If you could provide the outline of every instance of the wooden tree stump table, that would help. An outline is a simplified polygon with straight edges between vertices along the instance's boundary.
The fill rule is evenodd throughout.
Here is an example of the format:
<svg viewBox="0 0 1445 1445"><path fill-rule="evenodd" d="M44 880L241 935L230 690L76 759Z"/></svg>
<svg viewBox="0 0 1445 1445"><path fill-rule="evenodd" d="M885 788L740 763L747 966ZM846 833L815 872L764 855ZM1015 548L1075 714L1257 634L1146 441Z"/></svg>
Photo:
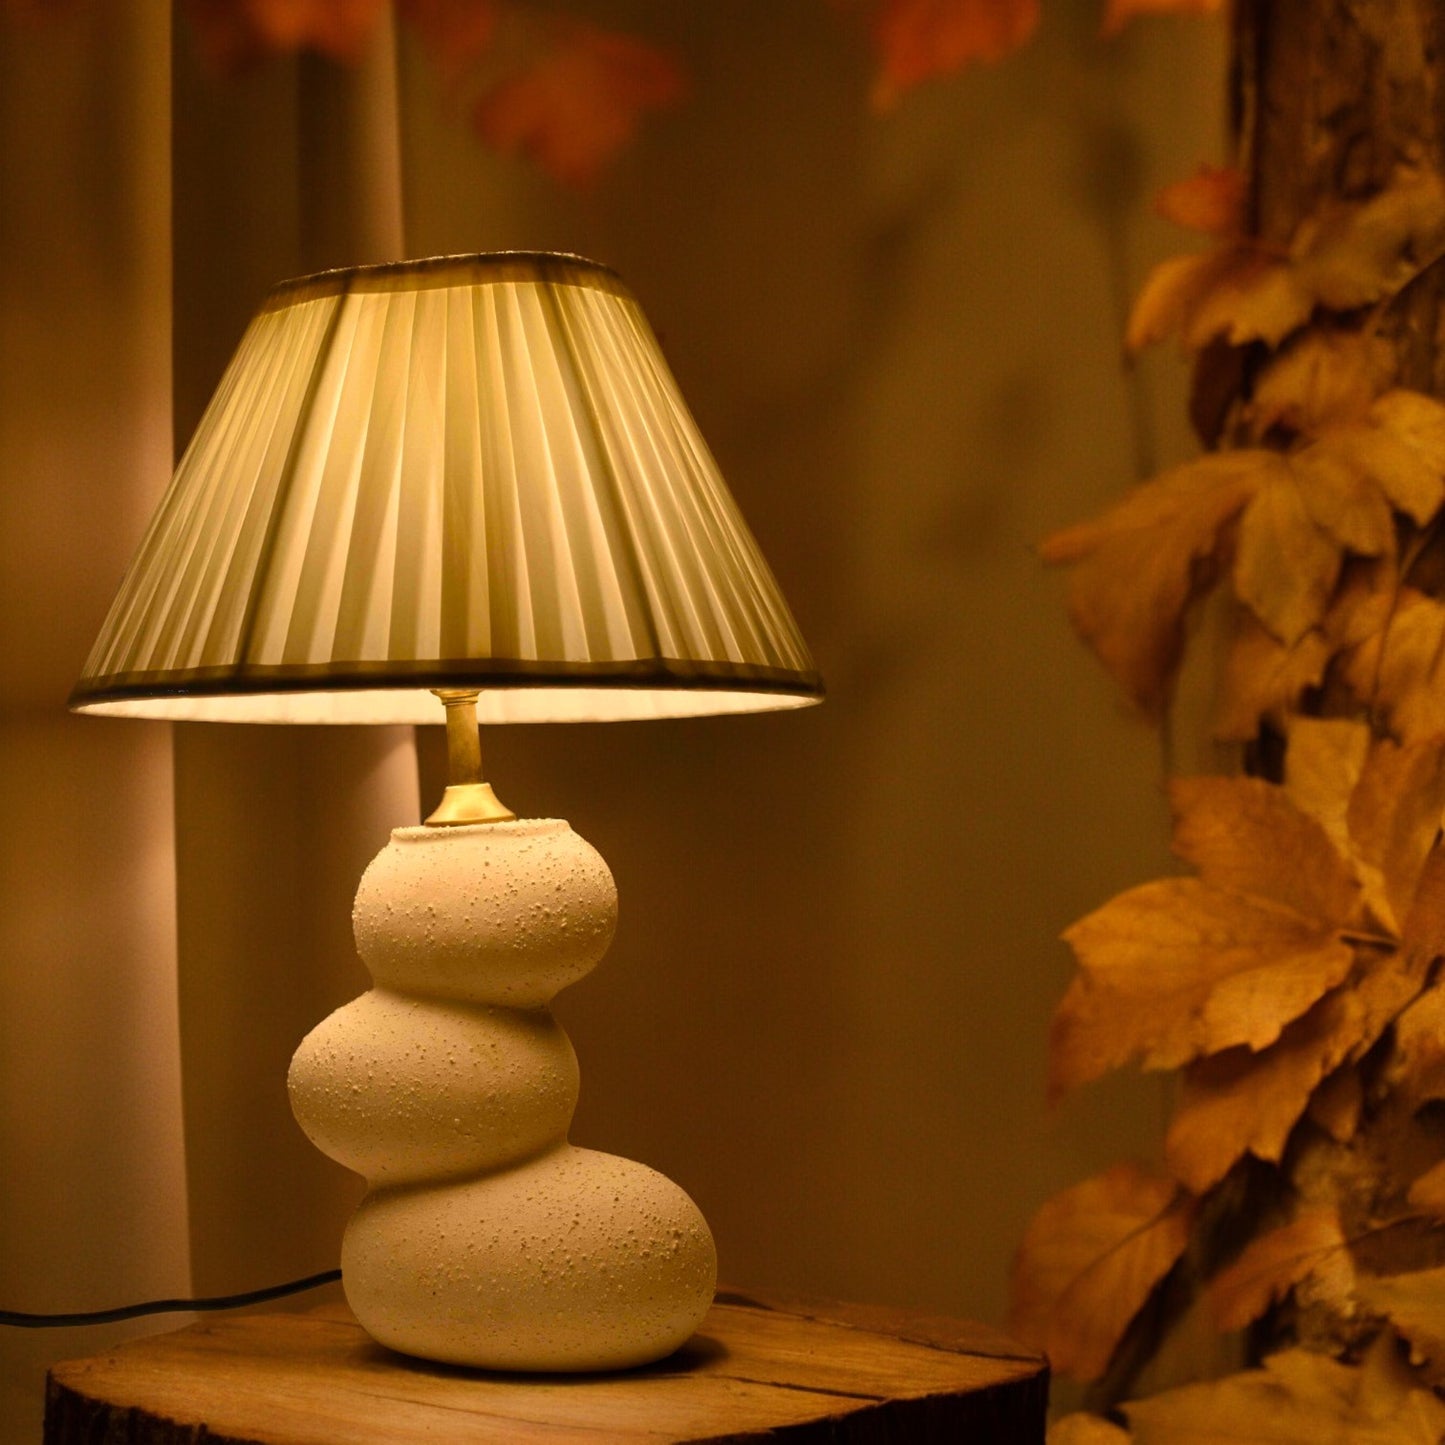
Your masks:
<svg viewBox="0 0 1445 1445"><path fill-rule="evenodd" d="M1045 1360L984 1326L905 1311L721 1292L698 1334L677 1355L649 1368L599 1376L505 1375L435 1365L397 1355L370 1341L343 1305L324 1306L308 1313L229 1316L126 1344L99 1356L60 1364L49 1373L45 1445L228 1445L397 1445L483 1442L681 1442L758 1440L1036 1445L1043 1441L1048 1375Z"/></svg>

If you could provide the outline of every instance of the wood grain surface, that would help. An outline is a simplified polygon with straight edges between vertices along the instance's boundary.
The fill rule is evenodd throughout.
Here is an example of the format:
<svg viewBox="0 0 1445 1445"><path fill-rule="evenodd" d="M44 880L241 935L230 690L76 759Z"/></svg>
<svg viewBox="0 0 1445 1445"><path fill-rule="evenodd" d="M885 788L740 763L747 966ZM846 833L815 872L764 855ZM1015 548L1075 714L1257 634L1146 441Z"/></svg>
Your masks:
<svg viewBox="0 0 1445 1445"><path fill-rule="evenodd" d="M850 1442L976 1442L980 1445L1036 1445L1043 1440L1048 1377L1045 1361L990 1329L968 1322L889 1308L813 1302L754 1292L720 1292L699 1333L675 1356L643 1370L592 1376L506 1375L441 1366L396 1355L370 1340L343 1305L324 1306L309 1313L235 1315L129 1343L96 1357L59 1364L49 1374L45 1445L200 1445L409 1445L413 1442L679 1442L765 1440Z"/></svg>

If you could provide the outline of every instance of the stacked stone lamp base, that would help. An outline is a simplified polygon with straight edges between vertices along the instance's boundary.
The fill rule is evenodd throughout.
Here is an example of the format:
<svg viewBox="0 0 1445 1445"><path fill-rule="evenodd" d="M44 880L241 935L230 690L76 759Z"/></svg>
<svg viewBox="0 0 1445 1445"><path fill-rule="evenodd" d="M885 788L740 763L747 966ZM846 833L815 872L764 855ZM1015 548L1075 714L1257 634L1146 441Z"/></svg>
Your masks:
<svg viewBox="0 0 1445 1445"><path fill-rule="evenodd" d="M291 1065L289 1084L296 1119L320 1150L366 1178L369 1190L347 1228L341 1253L344 1290L358 1320L377 1341L405 1353L454 1364L521 1371L595 1371L640 1365L672 1353L694 1332L713 1301L717 1260L709 1229L692 1200L669 1180L639 1163L570 1145L566 1137L578 1095L577 1057L547 1006L560 989L591 971L611 941L616 919L616 888L603 858L561 820L524 820L463 826L399 828L362 877L354 913L356 940L375 987L329 1017L304 1040Z"/></svg>

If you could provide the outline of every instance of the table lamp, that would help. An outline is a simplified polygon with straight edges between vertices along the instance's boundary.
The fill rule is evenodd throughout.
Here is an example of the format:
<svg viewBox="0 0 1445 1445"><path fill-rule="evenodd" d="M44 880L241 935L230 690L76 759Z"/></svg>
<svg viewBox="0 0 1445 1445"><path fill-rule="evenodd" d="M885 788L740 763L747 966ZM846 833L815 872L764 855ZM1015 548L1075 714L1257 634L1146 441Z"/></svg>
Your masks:
<svg viewBox="0 0 1445 1445"><path fill-rule="evenodd" d="M288 1077L294 1114L314 1143L369 1184L342 1242L343 1287L359 1321L383 1345L442 1362L510 1370L597 1370L642 1364L670 1353L694 1331L712 1300L717 1262L708 1226L684 1191L647 1167L567 1142L579 1085L575 1054L547 1005L600 960L615 928L616 892L604 860L561 820L517 820L482 777L477 723L669 718L798 707L821 699L821 682L793 620L698 431L639 306L613 271L576 256L506 252L331 271L277 286L248 328L157 510L70 699L74 711L181 721L447 723L449 785L424 826L400 827L363 875L353 915L357 946L375 987L322 1022L299 1046Z"/></svg>

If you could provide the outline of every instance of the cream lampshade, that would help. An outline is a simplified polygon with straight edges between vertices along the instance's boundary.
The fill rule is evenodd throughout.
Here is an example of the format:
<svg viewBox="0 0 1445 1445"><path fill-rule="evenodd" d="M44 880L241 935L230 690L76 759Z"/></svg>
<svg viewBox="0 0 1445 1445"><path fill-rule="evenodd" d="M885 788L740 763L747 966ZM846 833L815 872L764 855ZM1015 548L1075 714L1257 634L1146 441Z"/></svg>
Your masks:
<svg viewBox="0 0 1445 1445"><path fill-rule="evenodd" d="M294 1058L289 1083L298 1120L321 1149L368 1178L369 1191L345 1232L342 1276L356 1315L381 1342L432 1359L509 1369L600 1369L657 1359L689 1336L710 1303L717 1266L708 1229L686 1194L650 1169L566 1142L577 1090L576 1057L546 1005L603 955L615 921L615 891L603 860L560 820L516 821L481 779L476 720L542 722L662 718L795 707L819 701L822 686L799 632L688 411L641 310L614 272L579 257L507 252L329 272L279 285L248 328L153 519L70 700L75 711L181 720L423 723L448 719L451 774L446 800L424 827L400 827L363 877L354 917L358 946L377 986L314 1029Z"/></svg>

